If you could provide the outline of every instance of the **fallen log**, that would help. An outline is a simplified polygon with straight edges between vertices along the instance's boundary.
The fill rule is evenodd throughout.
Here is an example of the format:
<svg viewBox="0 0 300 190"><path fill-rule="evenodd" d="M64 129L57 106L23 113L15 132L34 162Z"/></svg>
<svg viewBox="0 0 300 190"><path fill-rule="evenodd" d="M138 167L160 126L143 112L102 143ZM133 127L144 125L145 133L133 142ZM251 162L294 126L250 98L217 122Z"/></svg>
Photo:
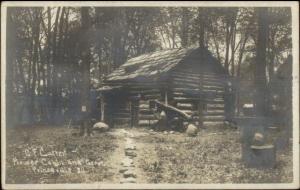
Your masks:
<svg viewBox="0 0 300 190"><path fill-rule="evenodd" d="M158 109L165 111L168 116L175 117L180 117L184 119L185 120L191 120L191 116L185 113L184 111L180 110L177 108L170 105L167 105L158 101L159 100L152 100L153 104L155 104Z"/></svg>

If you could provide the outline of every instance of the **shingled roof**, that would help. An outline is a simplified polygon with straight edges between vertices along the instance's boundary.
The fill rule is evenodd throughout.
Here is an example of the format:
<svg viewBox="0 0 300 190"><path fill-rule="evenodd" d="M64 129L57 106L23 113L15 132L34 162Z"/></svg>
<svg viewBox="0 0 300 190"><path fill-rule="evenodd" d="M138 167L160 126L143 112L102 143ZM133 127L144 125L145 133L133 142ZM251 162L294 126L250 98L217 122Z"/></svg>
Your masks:
<svg viewBox="0 0 300 190"><path fill-rule="evenodd" d="M179 64L187 57L194 52L204 54L211 60L212 64L216 64L217 61L206 48L190 47L191 48L170 49L158 51L152 53L144 54L140 56L130 59L124 64L119 67L106 77L106 82L113 82L127 80L138 80L142 79L146 80L150 80L160 76L166 73Z"/></svg>

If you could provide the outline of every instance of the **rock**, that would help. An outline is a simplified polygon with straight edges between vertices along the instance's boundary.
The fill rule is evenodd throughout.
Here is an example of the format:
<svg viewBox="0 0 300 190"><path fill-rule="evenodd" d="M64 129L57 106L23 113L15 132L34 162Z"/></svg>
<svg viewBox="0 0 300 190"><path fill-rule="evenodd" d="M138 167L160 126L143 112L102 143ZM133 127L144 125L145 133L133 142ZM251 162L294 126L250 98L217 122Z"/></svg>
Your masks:
<svg viewBox="0 0 300 190"><path fill-rule="evenodd" d="M126 141L126 145L133 145L134 143L132 139L127 139Z"/></svg>
<svg viewBox="0 0 300 190"><path fill-rule="evenodd" d="M164 134L168 134L168 132L166 131L163 132Z"/></svg>
<svg viewBox="0 0 300 190"><path fill-rule="evenodd" d="M265 138L263 134L261 133L255 133L253 139L253 145L260 145L258 146L263 145L264 145Z"/></svg>
<svg viewBox="0 0 300 190"><path fill-rule="evenodd" d="M125 150L136 150L136 146L134 145L126 145L125 148Z"/></svg>
<svg viewBox="0 0 300 190"><path fill-rule="evenodd" d="M106 124L102 122L98 122L93 125L93 130L95 130L101 132L105 132L109 130L109 126Z"/></svg>
<svg viewBox="0 0 300 190"><path fill-rule="evenodd" d="M130 178L124 178L119 182L122 183L136 183L136 179L132 177L128 177Z"/></svg>
<svg viewBox="0 0 300 190"><path fill-rule="evenodd" d="M133 160L130 158L126 158L120 163L125 167L129 167L134 166L133 164Z"/></svg>
<svg viewBox="0 0 300 190"><path fill-rule="evenodd" d="M189 124L186 130L187 135L193 137L191 136L196 136L198 131L198 129L195 125L191 124Z"/></svg>
<svg viewBox="0 0 300 190"><path fill-rule="evenodd" d="M134 171L132 170L128 170L124 172L123 176L126 178L131 178L129 177L136 178L136 175Z"/></svg>
<svg viewBox="0 0 300 190"><path fill-rule="evenodd" d="M174 134L174 131L171 131L168 133L173 134Z"/></svg>
<svg viewBox="0 0 300 190"><path fill-rule="evenodd" d="M126 156L132 157L136 157L138 155L136 153L131 150L126 150L125 153Z"/></svg>
<svg viewBox="0 0 300 190"><path fill-rule="evenodd" d="M129 169L130 168L124 167L120 169L119 172L122 173L123 173Z"/></svg>

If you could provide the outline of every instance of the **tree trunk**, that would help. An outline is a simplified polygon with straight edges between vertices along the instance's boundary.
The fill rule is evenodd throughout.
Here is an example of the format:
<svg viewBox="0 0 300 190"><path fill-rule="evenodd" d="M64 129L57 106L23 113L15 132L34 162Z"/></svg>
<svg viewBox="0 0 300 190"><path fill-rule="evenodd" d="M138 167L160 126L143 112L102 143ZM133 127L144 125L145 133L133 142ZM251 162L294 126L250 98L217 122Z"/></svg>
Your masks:
<svg viewBox="0 0 300 190"><path fill-rule="evenodd" d="M205 46L205 12L204 8L199 8L199 13L198 13L200 25L199 32L199 46L200 48L204 48Z"/></svg>
<svg viewBox="0 0 300 190"><path fill-rule="evenodd" d="M84 120L88 119L90 110L90 97L89 99L90 91L90 56L89 43L88 32L90 28L90 23L89 8L85 7L81 7L81 21L82 39L81 43L82 49L81 48L82 62L82 75L81 96L81 111L82 111L84 116L85 116Z"/></svg>
<svg viewBox="0 0 300 190"><path fill-rule="evenodd" d="M237 77L240 82L240 77L241 65L245 49L245 46L247 41L249 37L248 33L246 31L246 33L243 38L242 40L243 40L241 45L240 47L238 60L237 67ZM237 92L237 96L236 94L237 100L236 104L237 106L237 115L239 115L240 111L240 84L237 89L238 89Z"/></svg>
<svg viewBox="0 0 300 190"><path fill-rule="evenodd" d="M189 23L189 12L188 8L184 7L183 9L182 7L182 15L181 32L181 43L182 47L186 47L189 46L188 41L188 37L189 29L188 31Z"/></svg>
<svg viewBox="0 0 300 190"><path fill-rule="evenodd" d="M12 77L14 61L16 53L16 31L15 26L13 20L13 15L15 10L16 9L12 7L8 7L7 10L7 26L6 33L7 37L6 46L6 57L6 63L7 61L6 68L6 95L6 111L5 109L6 115L6 128L8 128L14 126L16 119L15 121L14 112L15 110L13 109L15 106L13 102L14 101L13 84L13 79Z"/></svg>
<svg viewBox="0 0 300 190"><path fill-rule="evenodd" d="M42 11L38 9L34 9L33 11L34 19L32 25L33 31L32 29L33 45L33 55L32 74L32 84L30 92L29 114L33 117L35 113L34 112L34 107L36 92L37 75L38 59L38 48L40 41L39 43L40 30L41 12Z"/></svg>
<svg viewBox="0 0 300 190"><path fill-rule="evenodd" d="M268 35L268 8L267 8L261 7L263 8L256 8L256 10L258 18L258 35L257 40L256 55L256 59L254 73L256 91L254 99L255 103L256 114L260 116L264 116L265 115L267 110L266 101L266 47Z"/></svg>
<svg viewBox="0 0 300 190"><path fill-rule="evenodd" d="M49 6L47 9L47 20L48 18L47 27L47 50L46 57L47 73L47 92L48 96L51 90L51 66L50 68L51 60L51 44L52 40L51 35L52 37L51 28L51 9Z"/></svg>

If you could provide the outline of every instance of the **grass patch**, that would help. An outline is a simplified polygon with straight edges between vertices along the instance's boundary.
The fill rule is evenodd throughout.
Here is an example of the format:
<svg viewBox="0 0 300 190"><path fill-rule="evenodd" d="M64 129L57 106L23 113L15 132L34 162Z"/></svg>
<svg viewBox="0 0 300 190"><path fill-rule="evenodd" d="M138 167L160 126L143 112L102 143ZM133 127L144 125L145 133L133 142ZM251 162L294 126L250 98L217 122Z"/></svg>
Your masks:
<svg viewBox="0 0 300 190"><path fill-rule="evenodd" d="M111 179L113 175L109 161L109 157L115 148L115 137L112 136L106 133L100 133L91 138L78 137L72 136L72 133L77 132L78 129L68 129L64 127L25 127L19 128L7 129L6 183L10 184L45 183L89 183L106 181Z"/></svg>
<svg viewBox="0 0 300 190"><path fill-rule="evenodd" d="M150 135L142 139L150 145L147 146L153 149L147 149L148 154L145 150L145 155L139 165L144 171L150 183L195 183L199 184L212 183L291 183L293 178L292 169L292 151L291 146L283 151L277 152L277 163L275 168L271 169L262 169L246 168L241 162L241 145L239 141L239 134L238 130L230 129L221 129L217 130L203 130L195 137L188 137L184 134L176 134L176 135L157 133L156 135ZM148 155L155 154L155 157Z"/></svg>

